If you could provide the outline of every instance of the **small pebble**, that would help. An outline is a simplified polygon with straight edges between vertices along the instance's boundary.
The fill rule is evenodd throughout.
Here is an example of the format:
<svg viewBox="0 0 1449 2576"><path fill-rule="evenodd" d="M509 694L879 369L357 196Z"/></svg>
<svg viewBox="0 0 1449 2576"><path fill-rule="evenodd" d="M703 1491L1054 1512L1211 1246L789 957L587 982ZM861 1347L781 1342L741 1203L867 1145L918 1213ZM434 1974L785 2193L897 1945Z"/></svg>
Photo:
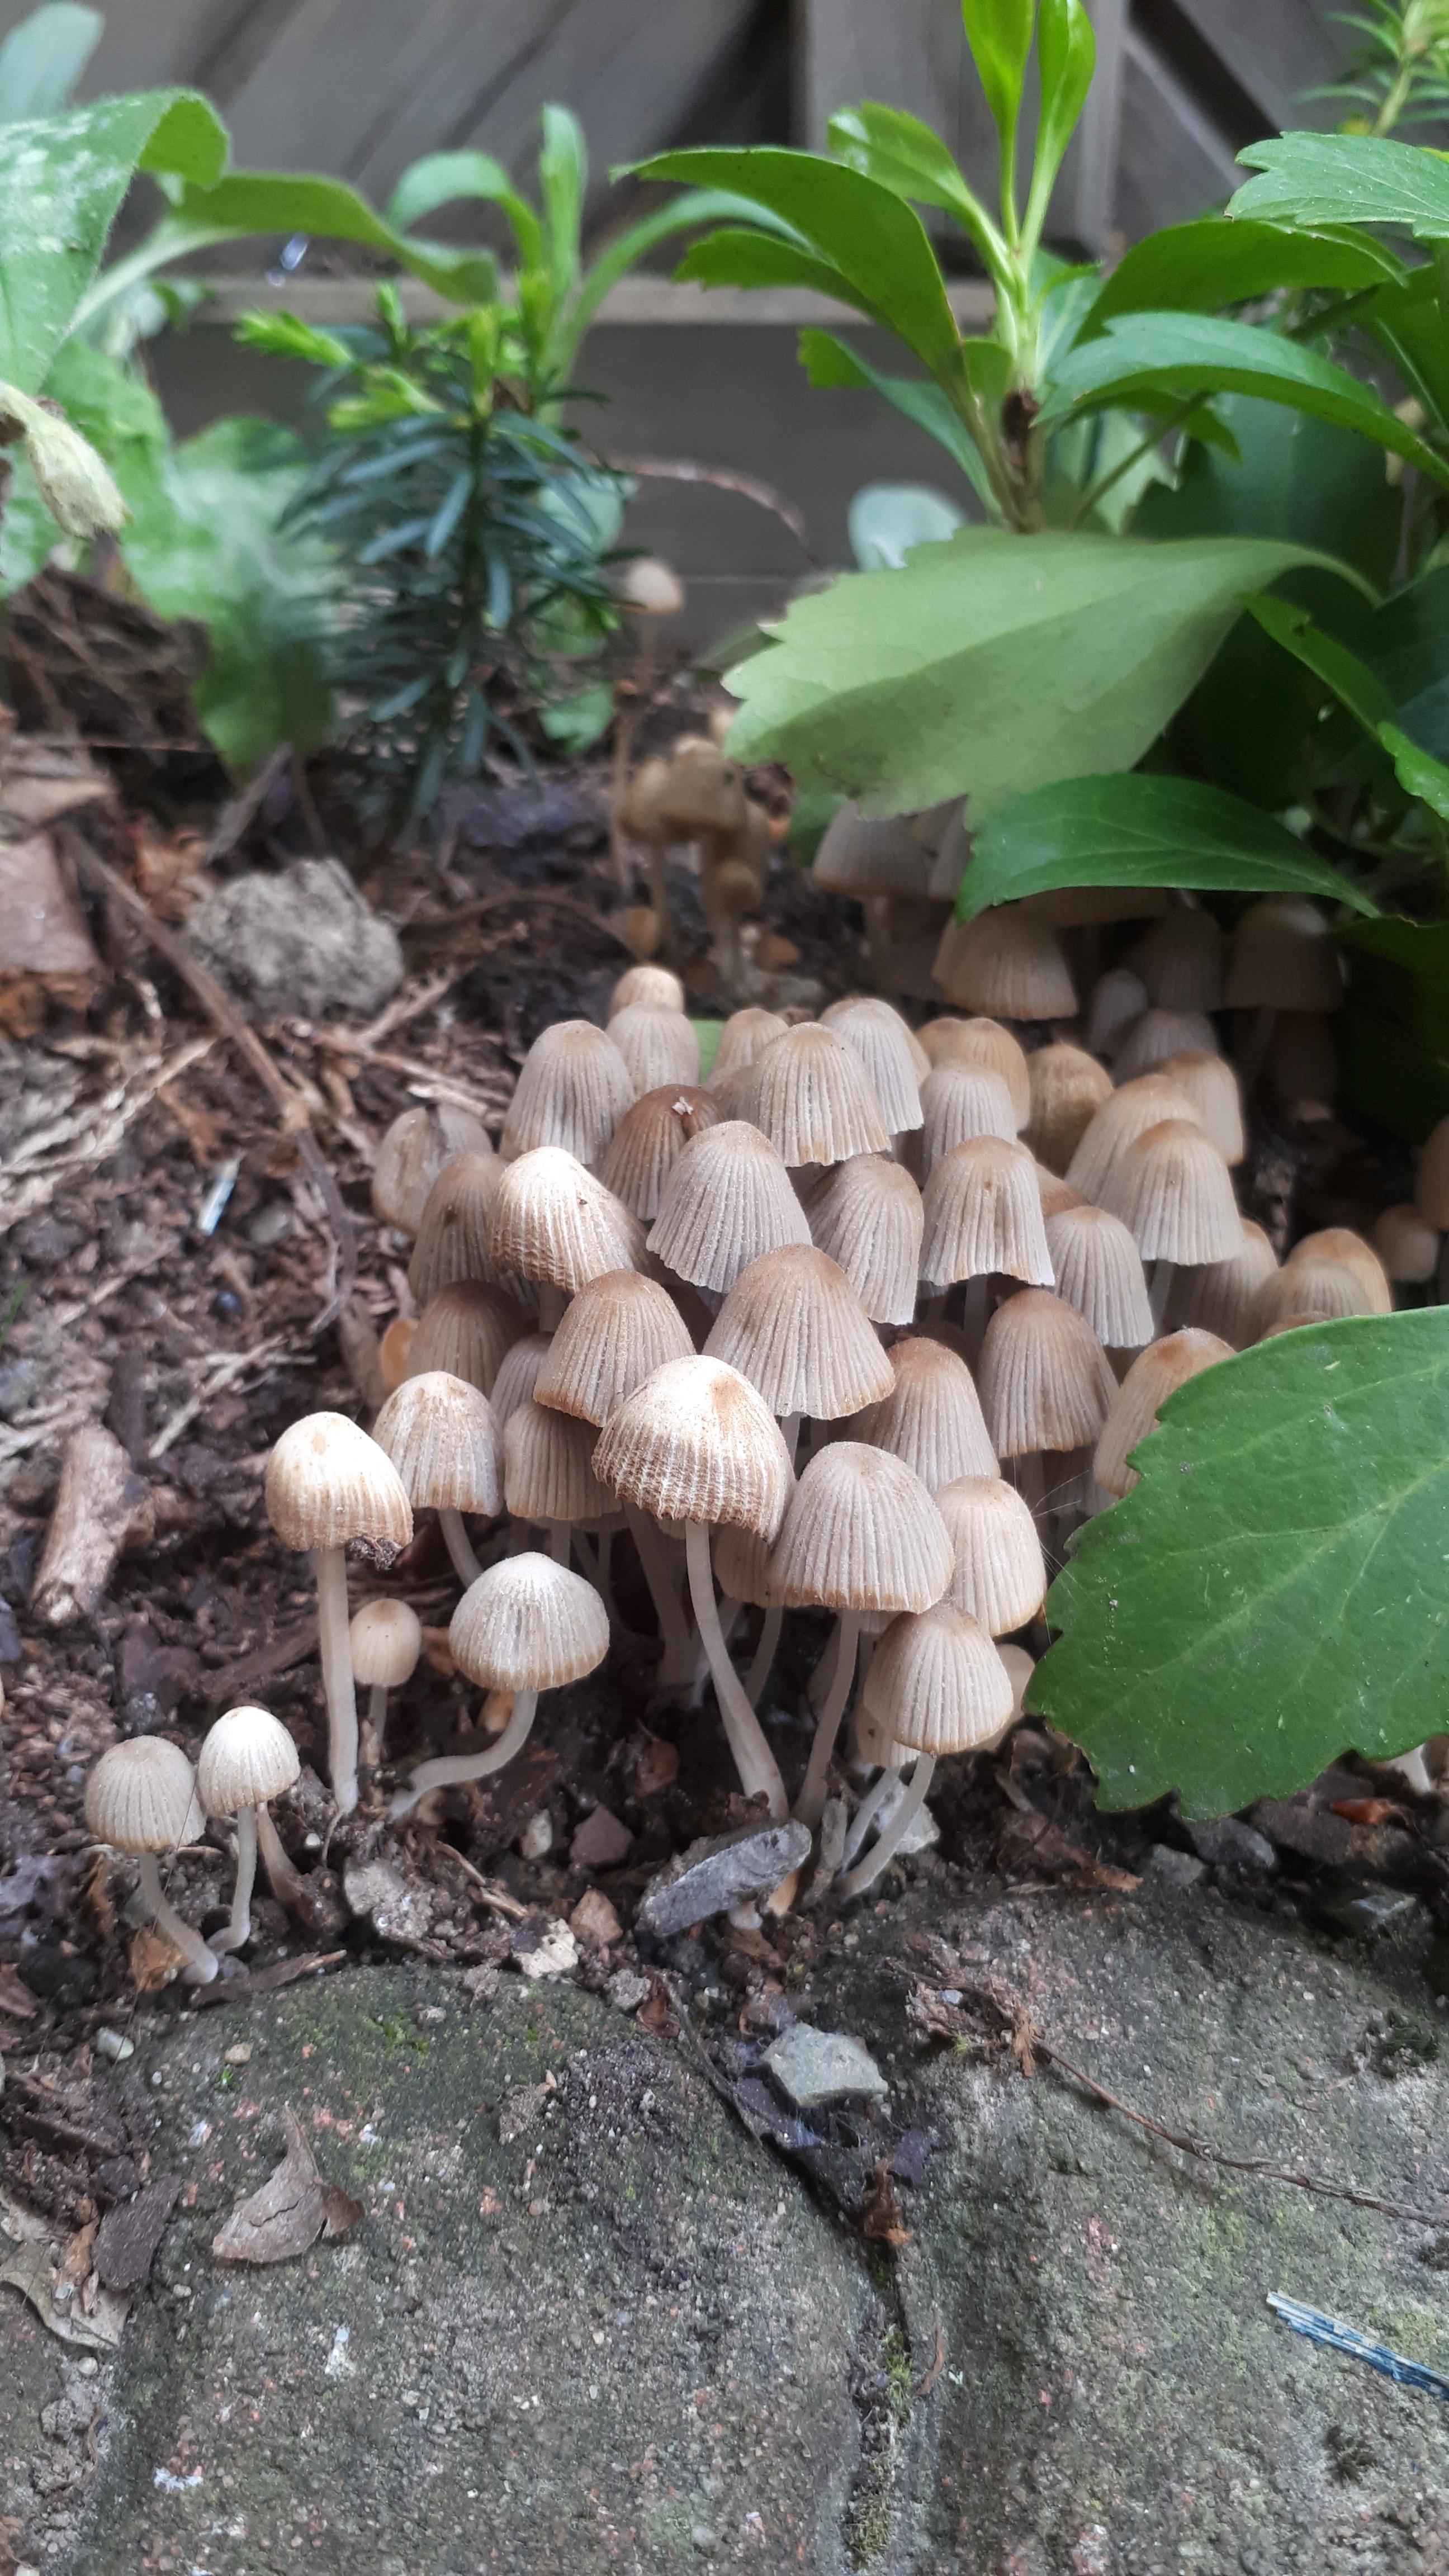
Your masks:
<svg viewBox="0 0 1449 2576"><path fill-rule="evenodd" d="M282 1240L292 1231L295 1221L292 1209L282 1200L274 1200L263 1207L251 1221L247 1229L248 1240L254 1248L263 1249L269 1248Z"/></svg>
<svg viewBox="0 0 1449 2576"><path fill-rule="evenodd" d="M546 1810L540 1809L530 1818L520 1834L517 1847L521 1857L527 1860L541 1860L551 1850L554 1838L552 1822Z"/></svg>
<svg viewBox="0 0 1449 2576"><path fill-rule="evenodd" d="M134 2054L134 2041L107 2027L103 2027L97 2032L95 2045L99 2054L113 2063L123 2062ZM153 2083L159 2083L160 2075L153 2077Z"/></svg>
<svg viewBox="0 0 1449 2576"><path fill-rule="evenodd" d="M252 2046L248 2043L237 2043L225 2050L223 2061L227 2065L240 2067L249 2064L252 2056Z"/></svg>

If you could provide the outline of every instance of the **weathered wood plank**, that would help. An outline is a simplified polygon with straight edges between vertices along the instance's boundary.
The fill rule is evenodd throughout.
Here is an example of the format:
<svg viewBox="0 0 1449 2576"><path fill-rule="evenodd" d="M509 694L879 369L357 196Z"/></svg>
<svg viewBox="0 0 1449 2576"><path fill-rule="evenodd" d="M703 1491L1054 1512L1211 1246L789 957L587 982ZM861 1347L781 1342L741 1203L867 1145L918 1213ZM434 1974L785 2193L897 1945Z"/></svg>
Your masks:
<svg viewBox="0 0 1449 2576"><path fill-rule="evenodd" d="M1130 26L1124 44L1121 138L1115 217L1119 229L1130 241L1161 225L1185 219L1222 202L1242 179L1231 148L1200 113L1165 63Z"/></svg>
<svg viewBox="0 0 1449 2576"><path fill-rule="evenodd" d="M1175 0L1184 17L1227 68L1238 85L1263 113L1263 132L1332 122L1333 110L1311 100L1307 93L1335 78L1351 46L1351 35L1315 0ZM1171 47L1160 29L1154 35L1159 53L1170 61Z"/></svg>

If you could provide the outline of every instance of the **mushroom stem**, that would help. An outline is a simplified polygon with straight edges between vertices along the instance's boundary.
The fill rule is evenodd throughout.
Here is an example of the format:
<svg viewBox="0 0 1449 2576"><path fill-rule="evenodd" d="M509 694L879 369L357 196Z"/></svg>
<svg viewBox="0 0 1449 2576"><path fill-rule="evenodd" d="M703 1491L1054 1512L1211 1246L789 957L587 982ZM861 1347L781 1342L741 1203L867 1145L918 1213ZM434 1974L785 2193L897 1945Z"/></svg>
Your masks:
<svg viewBox="0 0 1449 2576"><path fill-rule="evenodd" d="M161 1886L157 1857L152 1851L137 1854L140 1888L154 1921L187 1960L186 1982L196 1984L210 1983L219 1973L219 1958L197 1932L185 1922L166 1898Z"/></svg>
<svg viewBox="0 0 1449 2576"><path fill-rule="evenodd" d="M567 1568L570 1554L571 1534L570 1525L566 1522L555 1520L548 1523L549 1537L549 1554L553 1562Z"/></svg>
<svg viewBox="0 0 1449 2576"><path fill-rule="evenodd" d="M1154 1264L1149 1301L1155 1331L1159 1334L1163 1331L1165 1313L1173 1282L1176 1264L1169 1260L1160 1258Z"/></svg>
<svg viewBox="0 0 1449 2576"><path fill-rule="evenodd" d="M446 1756L427 1761L413 1769L408 1789L394 1799L388 1810L390 1822L408 1814L431 1789L475 1780L502 1769L522 1747L533 1725L539 1692L519 1690L514 1696L512 1716L504 1730L484 1751L470 1755Z"/></svg>
<svg viewBox="0 0 1449 2576"><path fill-rule="evenodd" d="M357 1807L359 1737L354 1680L351 1663L345 1550L337 1547L316 1550L315 1567L318 1597L320 1658L329 1729L329 1772L339 1816L349 1814Z"/></svg>
<svg viewBox="0 0 1449 2576"><path fill-rule="evenodd" d="M208 1946L218 1954L240 1949L250 1938L250 1908L256 1873L258 1849L257 1810L254 1806L239 1809L234 1819L236 1835L236 1874L229 1920L224 1930L214 1935Z"/></svg>
<svg viewBox="0 0 1449 2576"><path fill-rule="evenodd" d="M754 1711L731 1662L718 1615L710 1559L710 1531L705 1523L686 1523L686 1555L691 1597L698 1627L711 1666L720 1712L742 1786L747 1796L764 1794L772 1821L785 1821L789 1811L783 1780Z"/></svg>
<svg viewBox="0 0 1449 2576"><path fill-rule="evenodd" d="M856 1668L860 1614L844 1610L839 1617L835 1666L830 1689L819 1716L807 1768L794 1810L795 1816L814 1830L824 1810L829 1767Z"/></svg>
<svg viewBox="0 0 1449 2576"><path fill-rule="evenodd" d="M453 1507L441 1507L439 1513L439 1523L455 1572L465 1589L477 1579L483 1570L468 1538L461 1513Z"/></svg>
<svg viewBox="0 0 1449 2576"><path fill-rule="evenodd" d="M1270 1046L1277 1017L1276 1009L1264 1006L1257 1010L1238 1058L1238 1067L1242 1096L1245 1103L1251 1096L1261 1075Z"/></svg>
<svg viewBox="0 0 1449 2576"><path fill-rule="evenodd" d="M657 1617L665 1652L658 1679L663 1688L684 1687L692 1680L695 1659L693 1632L675 1588L658 1527L637 1505L625 1504L625 1518L636 1547Z"/></svg>
<svg viewBox="0 0 1449 2576"><path fill-rule="evenodd" d="M864 1844L876 1816L886 1800L894 1775L890 1769L883 1769L865 1794L851 1821L845 1837L841 1858L843 1867L854 1861Z"/></svg>
<svg viewBox="0 0 1449 2576"><path fill-rule="evenodd" d="M774 1663L782 1627L783 1611L778 1605L766 1610L756 1650L744 1682L745 1692L752 1705L756 1707Z"/></svg>
<svg viewBox="0 0 1449 2576"><path fill-rule="evenodd" d="M780 1429L789 1457L792 1470L795 1468L801 1420L801 1416L798 1411L780 1418Z"/></svg>
<svg viewBox="0 0 1449 2576"><path fill-rule="evenodd" d="M963 1304L963 1329L969 1365L974 1369L979 1362L982 1345L991 1310L991 1273L981 1273L968 1279L965 1285Z"/></svg>
<svg viewBox="0 0 1449 2576"><path fill-rule="evenodd" d="M375 1766L381 1761L385 1738L388 1692L388 1685L376 1681L370 1686L365 1734L367 1741L367 1758L370 1766Z"/></svg>
<svg viewBox="0 0 1449 2576"><path fill-rule="evenodd" d="M274 1893L282 1904L292 1911L304 1909L306 1898L305 1880L287 1855L268 1807L264 1805L254 1811L261 1861Z"/></svg>
<svg viewBox="0 0 1449 2576"><path fill-rule="evenodd" d="M818 1712L823 1705L832 1685L841 1642L840 1628L838 1621L831 1633L806 1686L806 1695L811 1706Z"/></svg>
<svg viewBox="0 0 1449 2576"><path fill-rule="evenodd" d="M864 1860L837 1882L837 1894L843 1899L860 1894L876 1882L898 1849L924 1802L935 1768L935 1757L924 1753L919 1756L908 1788L883 1831Z"/></svg>

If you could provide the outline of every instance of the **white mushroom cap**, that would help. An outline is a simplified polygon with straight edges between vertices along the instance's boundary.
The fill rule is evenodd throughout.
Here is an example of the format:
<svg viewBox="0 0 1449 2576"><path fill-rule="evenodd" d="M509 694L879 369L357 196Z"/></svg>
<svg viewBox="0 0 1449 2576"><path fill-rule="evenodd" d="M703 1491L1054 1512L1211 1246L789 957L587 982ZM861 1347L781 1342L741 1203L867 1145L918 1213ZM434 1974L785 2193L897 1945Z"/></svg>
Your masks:
<svg viewBox="0 0 1449 2576"><path fill-rule="evenodd" d="M169 1851L205 1830L192 1765L183 1750L163 1738L144 1734L110 1747L99 1759L86 1781L84 1809L87 1824L97 1839L125 1852Z"/></svg>
<svg viewBox="0 0 1449 2576"><path fill-rule="evenodd" d="M240 1706L224 1713L211 1728L203 1744L197 1768L197 1792L208 1815L230 1816L283 1794L294 1785L300 1774L300 1757L289 1731L272 1713L258 1706Z"/></svg>
<svg viewBox="0 0 1449 2576"><path fill-rule="evenodd" d="M404 1485L384 1451L350 1419L324 1410L304 1417L283 1433L270 1453L265 1474L265 1501L271 1525L284 1545L298 1550L335 1548L359 1541L384 1564L409 1543L413 1533L411 1506Z"/></svg>
<svg viewBox="0 0 1449 2576"><path fill-rule="evenodd" d="M365 1687L398 1688L410 1678L417 1665L422 1647L422 1626L408 1602L380 1596L362 1605L353 1616L349 1628L350 1655L355 1682Z"/></svg>
<svg viewBox="0 0 1449 2576"><path fill-rule="evenodd" d="M527 1552L500 1560L471 1584L454 1612L449 1631L450 1646L460 1669L474 1682L489 1689L548 1690L584 1676L605 1659L609 1641L608 1615L598 1594L584 1579L539 1553Z"/></svg>

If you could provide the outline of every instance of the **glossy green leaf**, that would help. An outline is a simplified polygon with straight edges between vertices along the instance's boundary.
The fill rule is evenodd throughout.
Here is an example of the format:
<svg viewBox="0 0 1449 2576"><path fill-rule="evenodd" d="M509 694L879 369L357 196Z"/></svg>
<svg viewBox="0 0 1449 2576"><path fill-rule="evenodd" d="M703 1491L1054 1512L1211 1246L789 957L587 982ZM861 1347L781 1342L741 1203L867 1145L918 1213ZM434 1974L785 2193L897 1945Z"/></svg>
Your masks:
<svg viewBox="0 0 1449 2576"><path fill-rule="evenodd" d="M1415 743L1402 729L1391 721L1383 721L1376 729L1377 737L1393 761L1396 775L1406 793L1421 800L1442 820L1449 821L1449 767Z"/></svg>
<svg viewBox="0 0 1449 2576"><path fill-rule="evenodd" d="M1400 724L1413 740L1442 759L1449 759L1449 569L1449 564L1429 571L1376 609L1359 640L1360 649L1387 693Z"/></svg>
<svg viewBox="0 0 1449 2576"><path fill-rule="evenodd" d="M212 186L186 189L175 209L180 217L213 228L213 238L305 233L318 238L350 241L386 254L448 300L460 303L487 302L497 293L497 266L486 252L452 249L398 232L356 191L339 179L307 174L236 172Z"/></svg>
<svg viewBox="0 0 1449 2576"><path fill-rule="evenodd" d="M1380 1759L1411 1748L1443 1723L1449 1677L1449 1309L1435 1307L1384 1318L1360 1317L1282 1335L1201 1373L1166 1402L1160 1428L1133 1453L1142 1480L1128 1497L1084 1527L1049 1597L1048 1617L1064 1631L1030 1680L1027 1703L1085 1749L1106 1807L1140 1806L1177 1790L1187 1817L1210 1817L1305 1787L1346 1747Z"/></svg>
<svg viewBox="0 0 1449 2576"><path fill-rule="evenodd" d="M64 108L103 31L104 21L98 11L71 0L48 0L13 27L0 46L0 123L46 117Z"/></svg>
<svg viewBox="0 0 1449 2576"><path fill-rule="evenodd" d="M1401 495L1389 485L1382 455L1346 430L1275 404L1231 394L1219 397L1214 409L1236 444L1237 462L1194 441L1182 459L1176 491L1158 486L1147 495L1134 523L1136 533L1165 538L1216 535L1272 536L1290 539L1352 564L1377 590L1389 586L1397 558L1402 514Z"/></svg>
<svg viewBox="0 0 1449 2576"><path fill-rule="evenodd" d="M1163 228L1130 248L1101 286L1079 336L1083 342L1099 336L1111 320L1139 311L1170 310L1210 313L1284 289L1356 290L1403 275L1401 264L1379 245L1350 233L1302 231L1291 226L1213 216Z"/></svg>
<svg viewBox="0 0 1449 2576"><path fill-rule="evenodd" d="M1081 0L1040 0L1037 41L1041 96L1028 224L1034 230L1038 212L1044 216L1054 180L1086 102L1095 69L1096 49L1092 22Z"/></svg>
<svg viewBox="0 0 1449 2576"><path fill-rule="evenodd" d="M552 102L542 108L542 142L538 162L539 187L544 213L544 234L553 295L559 302L569 293L579 273L584 205L588 178L588 155L582 126L570 108Z"/></svg>
<svg viewBox="0 0 1449 2576"><path fill-rule="evenodd" d="M1408 231L1417 239L1449 239L1449 163L1439 153L1386 138L1296 132L1252 144L1239 154L1240 163L1261 173L1237 191L1228 210L1233 217L1304 226L1360 224Z"/></svg>
<svg viewBox="0 0 1449 2576"><path fill-rule="evenodd" d="M958 916L969 918L990 906L1061 888L1099 885L1185 888L1203 891L1310 894L1373 915L1374 903L1271 818L1239 798L1197 781L1158 773L1121 773L1064 780L1023 795L979 832L957 898Z"/></svg>
<svg viewBox="0 0 1449 2576"><path fill-rule="evenodd" d="M1362 326L1380 343L1430 416L1442 426L1449 423L1449 338L1437 259L1410 273L1401 283L1382 286L1362 305Z"/></svg>
<svg viewBox="0 0 1449 2576"><path fill-rule="evenodd" d="M411 233L416 225L445 205L478 200L497 204L509 219L522 260L534 265L543 259L543 237L536 212L514 187L508 171L490 155L476 150L438 152L420 159L404 173L386 209L384 221L397 233Z"/></svg>
<svg viewBox="0 0 1449 2576"><path fill-rule="evenodd" d="M1025 536L979 527L924 550L899 572L845 576L827 591L798 599L774 632L775 641L736 672L732 684L745 703L730 738L738 757L783 759L803 784L860 796L871 813L911 810L969 792L979 822L1033 786L1135 766L1206 667L1247 596L1297 565L1325 560L1296 546L1239 539L1158 545L1086 534Z"/></svg>
<svg viewBox="0 0 1449 2576"><path fill-rule="evenodd" d="M1369 733L1377 736L1381 725L1393 715L1393 704L1379 679L1354 653L1316 625L1308 611L1293 602L1257 595L1245 601L1245 608L1271 638L1321 680Z"/></svg>
<svg viewBox="0 0 1449 2576"><path fill-rule="evenodd" d="M930 204L971 224L981 211L966 179L945 144L932 128L906 111L874 102L867 102L835 112L828 120L829 148L840 161L910 201Z"/></svg>
<svg viewBox="0 0 1449 2576"><path fill-rule="evenodd" d="M799 334L800 353L811 385L823 388L872 390L945 447L988 509L994 507L984 464L961 419L941 389L929 379L888 376L831 332L809 327Z"/></svg>
<svg viewBox="0 0 1449 2576"><path fill-rule="evenodd" d="M1018 121L1033 32L1034 0L962 0L962 14L966 37L993 118L1003 138L1014 133Z"/></svg>
<svg viewBox="0 0 1449 2576"><path fill-rule="evenodd" d="M833 264L802 244L781 235L728 226L693 244L675 269L676 278L704 286L749 288L804 287L841 301L851 301L851 285Z"/></svg>

